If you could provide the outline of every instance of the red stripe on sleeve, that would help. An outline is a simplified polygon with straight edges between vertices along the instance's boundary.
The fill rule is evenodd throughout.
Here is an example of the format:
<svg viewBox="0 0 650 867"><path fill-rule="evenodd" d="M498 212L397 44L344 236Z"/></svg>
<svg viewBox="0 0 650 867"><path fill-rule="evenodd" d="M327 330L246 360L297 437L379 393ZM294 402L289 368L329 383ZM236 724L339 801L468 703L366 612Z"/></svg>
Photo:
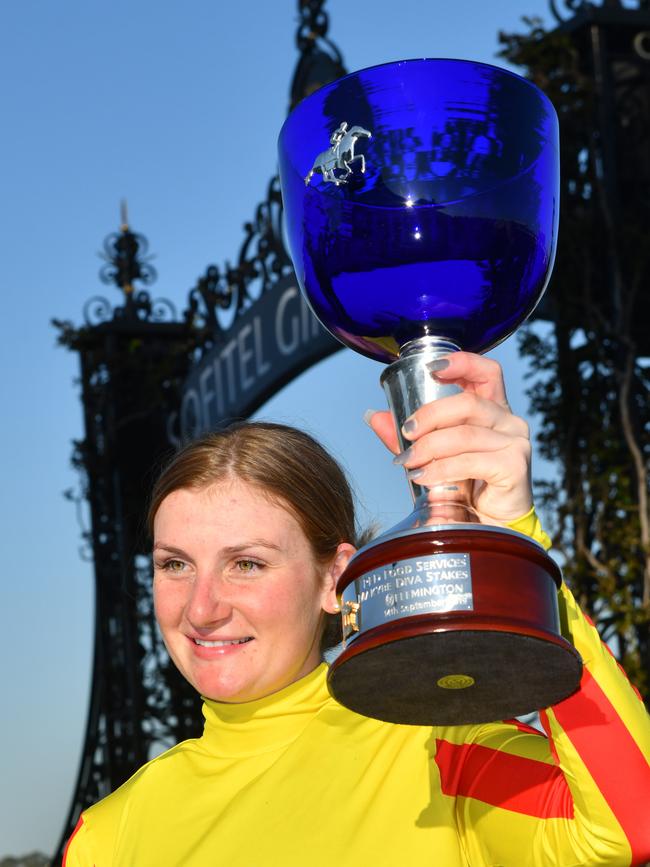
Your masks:
<svg viewBox="0 0 650 867"><path fill-rule="evenodd" d="M553 765L475 744L455 744L438 738L437 743L436 763L439 767L443 794L470 797L491 805L538 818L573 818L573 803L569 788L560 769Z"/></svg>
<svg viewBox="0 0 650 867"><path fill-rule="evenodd" d="M637 863L650 858L650 824L649 815L650 793L650 766L614 708L598 684L585 667L579 691L551 708L558 722L568 736L623 829L632 850L632 862Z"/></svg>
<svg viewBox="0 0 650 867"><path fill-rule="evenodd" d="M64 849L62 861L62 867L66 867L67 855L69 847L73 839L83 824L83 816L80 816L78 821L73 832L68 840Z"/></svg>

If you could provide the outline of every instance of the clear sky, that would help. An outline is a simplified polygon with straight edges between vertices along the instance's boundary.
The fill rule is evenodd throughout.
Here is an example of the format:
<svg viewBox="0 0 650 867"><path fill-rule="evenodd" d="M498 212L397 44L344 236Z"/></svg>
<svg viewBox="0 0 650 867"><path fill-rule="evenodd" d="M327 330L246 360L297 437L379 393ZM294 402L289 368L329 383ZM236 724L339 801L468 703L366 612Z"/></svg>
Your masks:
<svg viewBox="0 0 650 867"><path fill-rule="evenodd" d="M96 293L119 303L118 291L99 283L99 252L104 236L119 227L119 198L128 197L131 226L148 236L160 277L151 294L168 297L182 310L187 292L208 264L236 259L243 236L241 225L252 216L276 167L275 141L286 112L289 85L297 57L295 43L296 0L273 0L233 3L216 0L111 0L24 0L0 3L0 70L3 131L0 142L1 224L0 294L4 325L0 349L2 487L0 505L5 577L0 584L0 673L4 696L0 721L0 856L54 848L67 812L78 767L88 698L94 604L92 566L79 557L80 531L74 506L63 498L62 491L79 486L69 463L71 440L83 436L76 356L56 347L51 316L81 323L83 302ZM521 15L539 14L548 21L547 0L329 0L330 32L351 70L391 60L427 56L458 57L496 63L497 30L522 30ZM401 471L393 468L360 419L366 407L384 405L378 382L381 366L345 351L310 371L265 407L262 415L303 425L323 438L351 470L369 515L388 526L407 512L408 495ZM511 340L498 352L505 361L514 409L525 413L521 368Z"/></svg>

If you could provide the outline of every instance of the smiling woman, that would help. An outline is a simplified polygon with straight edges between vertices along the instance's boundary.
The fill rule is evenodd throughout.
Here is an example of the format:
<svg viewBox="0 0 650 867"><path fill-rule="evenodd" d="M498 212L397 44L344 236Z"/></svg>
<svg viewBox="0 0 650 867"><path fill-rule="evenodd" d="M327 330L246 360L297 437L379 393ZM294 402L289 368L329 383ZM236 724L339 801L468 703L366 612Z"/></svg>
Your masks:
<svg viewBox="0 0 650 867"><path fill-rule="evenodd" d="M204 698L205 729L201 738L183 742L144 766L118 790L83 814L63 860L66 867L225 864L235 867L428 864L458 867L638 864L650 855L650 833L646 814L650 791L650 728L645 708L565 586L559 595L568 634L585 662L578 692L540 714L547 736L514 720L455 726L398 725L364 717L338 704L328 693L321 651L338 608L336 585L358 543L351 492L339 466L310 436L279 424L240 424L190 444L176 456L155 487L149 518L153 537L155 611L168 650L178 669ZM458 384L464 392L421 407L403 427L411 446L398 460L430 487L460 477L472 467L475 509L547 546L548 542L531 507L528 429L508 408L500 370L494 362L459 351L435 376ZM397 435L388 413L374 413L369 424L392 452L397 451Z"/></svg>
<svg viewBox="0 0 650 867"><path fill-rule="evenodd" d="M340 543L329 563L321 565L315 558L310 543L288 505L275 501L258 488L233 476L197 490L184 488L167 495L156 512L154 523L154 594L156 614L167 649L182 674L203 696L218 701L247 702L275 692L312 671L320 663L320 637L323 631L325 614L336 612L336 582L354 549L350 543Z"/></svg>
<svg viewBox="0 0 650 867"><path fill-rule="evenodd" d="M279 507L284 519L291 519L303 542L307 542L314 567L320 572L336 557L364 543L367 534L359 534L356 526L353 494L341 467L318 442L304 432L282 425L258 422L254 424L234 424L225 431L208 435L180 451L165 470L154 487L148 517L149 532L157 545L156 523L161 506L169 495L178 491L214 492L217 484L240 482L249 487L252 511L235 534L239 537L263 527L269 536L260 511L269 505ZM321 645L323 649L336 645L340 640L339 616L330 612L331 605L321 612ZM342 571L346 563L341 561L335 566Z"/></svg>

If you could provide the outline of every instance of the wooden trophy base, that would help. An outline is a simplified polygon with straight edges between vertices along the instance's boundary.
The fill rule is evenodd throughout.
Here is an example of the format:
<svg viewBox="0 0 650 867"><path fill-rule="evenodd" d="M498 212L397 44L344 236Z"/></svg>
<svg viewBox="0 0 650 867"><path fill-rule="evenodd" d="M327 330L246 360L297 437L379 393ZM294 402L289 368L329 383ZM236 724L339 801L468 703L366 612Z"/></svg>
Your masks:
<svg viewBox="0 0 650 867"><path fill-rule="evenodd" d="M575 648L560 634L557 594L561 581L560 569L540 546L517 532L479 525L450 525L409 531L368 546L356 555L339 581L337 592L342 595L345 649L330 667L328 682L331 693L343 705L363 715L395 723L423 725L454 725L483 723L522 715L556 703L578 689L583 664Z"/></svg>

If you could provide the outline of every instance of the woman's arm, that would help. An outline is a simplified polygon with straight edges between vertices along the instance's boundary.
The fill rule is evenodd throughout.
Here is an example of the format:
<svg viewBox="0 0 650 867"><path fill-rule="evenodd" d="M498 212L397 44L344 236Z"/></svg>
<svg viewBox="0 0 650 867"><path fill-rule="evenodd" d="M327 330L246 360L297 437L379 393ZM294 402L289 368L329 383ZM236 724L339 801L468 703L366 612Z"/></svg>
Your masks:
<svg viewBox="0 0 650 867"><path fill-rule="evenodd" d="M470 863L522 867L572 867L576 865L632 865L650 859L650 721L643 703L589 620L584 616L567 588L562 586L559 601L569 638L583 657L584 671L578 692L540 714L547 738L514 721L471 727L451 727L439 731L436 759L442 793L453 800L460 833ZM419 408L405 434L413 445L399 461L409 470L419 470L418 484L430 486L468 478L474 479L474 505L482 521L516 529L549 546L532 507L528 427L510 412L498 363L466 352L449 355L449 365L434 373L438 379L459 384L464 392ZM392 452L399 451L394 426L389 413L375 413L368 422Z"/></svg>
<svg viewBox="0 0 650 867"><path fill-rule="evenodd" d="M444 729L438 739L436 757L442 794L451 798L469 863L523 867L571 867L579 865L640 865L650 858L650 721L642 701L591 624L581 612L567 588L563 586L560 599L565 608L571 636L585 663L581 687L572 696L540 714L548 738L515 721Z"/></svg>

